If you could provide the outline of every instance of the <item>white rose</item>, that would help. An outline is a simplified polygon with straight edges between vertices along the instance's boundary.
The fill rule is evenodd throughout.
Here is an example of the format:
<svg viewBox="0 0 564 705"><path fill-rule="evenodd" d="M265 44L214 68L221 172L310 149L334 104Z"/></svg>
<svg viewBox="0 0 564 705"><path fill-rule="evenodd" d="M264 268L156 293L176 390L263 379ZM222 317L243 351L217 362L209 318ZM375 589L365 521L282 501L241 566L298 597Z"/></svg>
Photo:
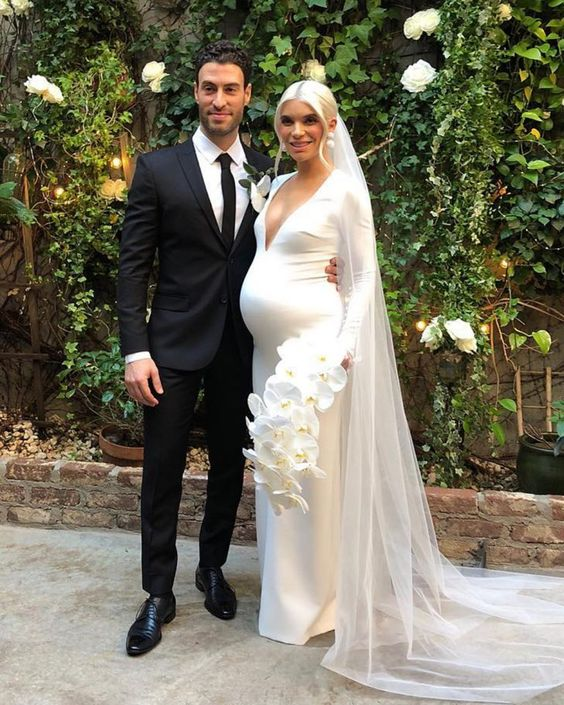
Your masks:
<svg viewBox="0 0 564 705"><path fill-rule="evenodd" d="M127 184L125 180L121 179L114 180L114 196L116 200L121 201L125 201L125 192L127 189Z"/></svg>
<svg viewBox="0 0 564 705"><path fill-rule="evenodd" d="M422 31L428 34L432 34L436 29L440 23L440 16L439 12L435 9L428 9L415 14L419 15L418 21Z"/></svg>
<svg viewBox="0 0 564 705"><path fill-rule="evenodd" d="M10 5L8 1L9 0L0 0L0 17L5 16L11 16L13 13L13 9Z"/></svg>
<svg viewBox="0 0 564 705"><path fill-rule="evenodd" d="M503 22L511 19L512 15L512 8L510 4L501 3L498 8L497 14L500 21Z"/></svg>
<svg viewBox="0 0 564 705"><path fill-rule="evenodd" d="M152 92L156 93L160 93L162 92L161 83L163 77L159 77L149 82L149 87ZM163 74L166 75L168 74Z"/></svg>
<svg viewBox="0 0 564 705"><path fill-rule="evenodd" d="M49 82L47 90L42 93L42 98L46 101L50 103L61 103L63 100L63 96L61 91L59 87Z"/></svg>
<svg viewBox="0 0 564 705"><path fill-rule="evenodd" d="M406 38L411 39L418 40L422 36L423 30L420 24L418 15L422 14L418 12L411 16L405 20L403 28L404 34Z"/></svg>
<svg viewBox="0 0 564 705"><path fill-rule="evenodd" d="M444 325L447 332L451 338L455 343L456 347L460 350L467 353L471 353L477 351L477 345L475 335L473 330L469 323L461 319L456 319L454 320L446 321Z"/></svg>
<svg viewBox="0 0 564 705"><path fill-rule="evenodd" d="M147 63L144 67L142 71L142 81L148 83L149 83L158 79L162 79L163 75L169 75L165 73L165 66L164 62L152 61Z"/></svg>
<svg viewBox="0 0 564 705"><path fill-rule="evenodd" d="M107 200L113 200L115 197L115 183L113 179L107 179L100 188L100 195Z"/></svg>
<svg viewBox="0 0 564 705"><path fill-rule="evenodd" d="M33 7L33 3L29 0L10 0L13 7L14 11L16 15L21 15L26 13Z"/></svg>
<svg viewBox="0 0 564 705"><path fill-rule="evenodd" d="M420 60L406 68L401 78L401 82L405 90L411 93L423 92L434 79L437 72L429 63L423 60Z"/></svg>
<svg viewBox="0 0 564 705"><path fill-rule="evenodd" d="M457 340L455 344L457 348L463 352L468 353L473 353L477 351L477 343L475 338L470 338L468 339L463 339Z"/></svg>
<svg viewBox="0 0 564 705"><path fill-rule="evenodd" d="M24 85L28 93L33 94L41 95L48 90L50 83L44 76L40 75L33 75L25 81Z"/></svg>
<svg viewBox="0 0 564 705"><path fill-rule="evenodd" d="M306 79L310 79L315 80L322 83L326 83L326 76L325 67L316 60L309 60L303 63L301 68L302 76Z"/></svg>

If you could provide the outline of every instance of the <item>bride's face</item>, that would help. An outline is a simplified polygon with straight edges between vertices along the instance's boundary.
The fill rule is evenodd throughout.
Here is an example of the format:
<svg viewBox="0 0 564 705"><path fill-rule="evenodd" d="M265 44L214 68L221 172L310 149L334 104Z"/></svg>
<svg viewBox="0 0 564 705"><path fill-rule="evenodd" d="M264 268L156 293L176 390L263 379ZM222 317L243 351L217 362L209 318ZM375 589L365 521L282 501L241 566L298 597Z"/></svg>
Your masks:
<svg viewBox="0 0 564 705"><path fill-rule="evenodd" d="M277 127L278 135L281 141L285 146L290 156L297 162L301 162L316 158L319 158L320 146L324 133L323 123L318 115L309 104L296 99L285 101L282 107Z"/></svg>

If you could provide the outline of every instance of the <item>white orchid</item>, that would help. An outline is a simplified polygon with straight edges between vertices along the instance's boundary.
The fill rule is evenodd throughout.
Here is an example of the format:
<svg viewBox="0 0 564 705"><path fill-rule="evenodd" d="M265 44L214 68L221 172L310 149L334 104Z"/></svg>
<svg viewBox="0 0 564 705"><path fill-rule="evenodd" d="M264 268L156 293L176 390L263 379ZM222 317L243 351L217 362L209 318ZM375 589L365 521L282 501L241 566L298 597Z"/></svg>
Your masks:
<svg viewBox="0 0 564 705"><path fill-rule="evenodd" d="M334 398L334 393L330 386L325 382L314 379L308 381L303 388L303 395L302 399L304 404L315 408L321 411L325 411L333 404Z"/></svg>
<svg viewBox="0 0 564 705"><path fill-rule="evenodd" d="M435 79L436 71L429 63L423 60L419 60L406 68L401 78L401 82L405 90L412 93L423 92L431 82Z"/></svg>
<svg viewBox="0 0 564 705"><path fill-rule="evenodd" d="M289 417L294 427L296 433L300 435L308 435L317 438L319 434L319 421L313 408L309 406L298 406L293 409Z"/></svg>
<svg viewBox="0 0 564 705"><path fill-rule="evenodd" d="M308 510L307 501L302 497L301 477L322 478L326 476L324 471L317 466L319 425L316 410L324 411L332 405L336 393L344 387L348 375L340 364L345 354L335 339L305 336L290 338L277 348L281 359L275 370L275 374L267 379L262 399L258 394L249 394L248 405L254 417L253 421L247 420L247 425L254 444L254 449L243 449L244 456L253 461L256 482L261 491L267 492L274 511L279 514L283 508L300 507L304 512Z"/></svg>
<svg viewBox="0 0 564 705"><path fill-rule="evenodd" d="M302 393L299 387L291 383L280 380L277 377L273 376L267 380L264 395L264 401L269 413L274 415L289 416L293 408L302 403Z"/></svg>

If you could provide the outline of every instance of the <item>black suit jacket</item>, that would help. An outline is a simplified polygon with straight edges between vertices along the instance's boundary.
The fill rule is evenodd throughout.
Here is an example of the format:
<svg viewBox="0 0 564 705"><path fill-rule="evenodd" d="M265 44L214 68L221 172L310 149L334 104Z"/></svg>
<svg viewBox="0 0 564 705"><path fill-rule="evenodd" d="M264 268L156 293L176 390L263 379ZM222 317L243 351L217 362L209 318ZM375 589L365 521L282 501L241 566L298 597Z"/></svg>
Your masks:
<svg viewBox="0 0 564 705"><path fill-rule="evenodd" d="M241 285L254 256L256 245L253 229L256 214L250 203L232 246L223 241L209 199L191 138L186 143L139 156L121 235L117 301L122 353L128 354L148 349L157 365L183 370L201 369L211 362L219 346L227 315L232 316L239 349L244 361L250 365L252 350L252 339L242 320L239 303ZM148 284L156 255L158 256L158 280L149 323L146 322ZM270 158L244 146L248 163L264 171L272 164Z"/></svg>

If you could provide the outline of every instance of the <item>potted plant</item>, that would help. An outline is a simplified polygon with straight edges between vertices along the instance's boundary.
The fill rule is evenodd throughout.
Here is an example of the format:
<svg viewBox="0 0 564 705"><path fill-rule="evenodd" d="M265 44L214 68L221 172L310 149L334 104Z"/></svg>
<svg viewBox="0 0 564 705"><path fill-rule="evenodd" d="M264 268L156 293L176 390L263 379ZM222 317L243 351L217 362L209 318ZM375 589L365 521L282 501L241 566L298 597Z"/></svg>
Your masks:
<svg viewBox="0 0 564 705"><path fill-rule="evenodd" d="M117 338L112 335L108 340L108 348L94 351L78 351L76 343L67 343L66 350L65 368L60 374L62 395L66 398L79 398L86 408L99 420L100 426L98 437L103 460L119 465L142 465L143 455L142 407L129 397L123 381L123 360Z"/></svg>
<svg viewBox="0 0 564 705"><path fill-rule="evenodd" d="M553 414L550 421L555 424L556 432L542 432L533 427L528 427L526 432L519 438L519 451L517 459L517 473L520 490L535 494L553 494L564 495L564 401L557 401L552 404Z"/></svg>

